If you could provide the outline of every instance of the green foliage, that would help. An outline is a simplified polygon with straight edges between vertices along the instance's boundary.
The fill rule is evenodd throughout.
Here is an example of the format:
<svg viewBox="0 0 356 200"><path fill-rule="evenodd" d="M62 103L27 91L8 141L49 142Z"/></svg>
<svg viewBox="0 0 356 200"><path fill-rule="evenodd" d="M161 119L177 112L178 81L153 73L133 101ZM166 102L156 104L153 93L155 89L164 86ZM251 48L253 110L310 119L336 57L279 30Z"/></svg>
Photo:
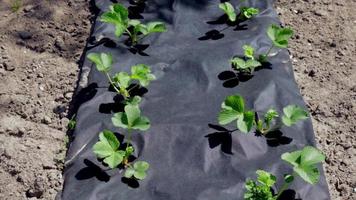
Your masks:
<svg viewBox="0 0 356 200"><path fill-rule="evenodd" d="M324 155L317 149L313 147L309 146L306 146L308 147L304 147L302 150L291 152L289 152L282 154L282 159L292 165L294 168L293 167L294 172L298 174L303 180L311 184L315 184L319 181L320 173L316 165L320 163L325 161L325 155Z"/></svg>
<svg viewBox="0 0 356 200"><path fill-rule="evenodd" d="M69 121L67 125L68 130L74 130L76 126L76 121L73 119L69 120Z"/></svg>
<svg viewBox="0 0 356 200"><path fill-rule="evenodd" d="M283 108L284 115L282 116L282 120L283 124L289 127L301 120L304 120L308 118L308 113L302 108L298 106L294 105L289 105ZM271 130L271 125L273 120L277 119L280 115L277 111L273 109L269 109L265 114L264 116L264 120L258 120L256 124L256 130L259 132L264 135L268 134Z"/></svg>
<svg viewBox="0 0 356 200"><path fill-rule="evenodd" d="M127 104L124 109L125 112L123 112L115 113L113 117L112 118L112 122L114 126L130 130L134 129L144 131L148 130L150 126L150 122L148 118L143 116L141 116L141 112L138 105L128 104Z"/></svg>
<svg viewBox="0 0 356 200"><path fill-rule="evenodd" d="M243 45L244 53L245 58L243 59L244 58L235 57L230 60L230 62L233 68L234 68L238 71L242 72L246 72L252 74L256 68L262 65L259 61L255 60L254 55L255 50L252 46L248 45Z"/></svg>
<svg viewBox="0 0 356 200"><path fill-rule="evenodd" d="M222 108L218 116L218 121L220 125L225 125L230 123L236 120L237 127L241 132L246 133L250 132L254 126L257 131L263 135L267 134L272 130L271 127L273 121L280 117L279 113L274 109L269 109L264 115L264 119L255 120L255 111L248 111L245 107L245 102L243 98L239 95L232 95L227 97L223 103L222 102L221 108ZM294 124L298 121L308 118L308 113L301 108L295 105L290 105L283 108L284 114L282 120L288 127Z"/></svg>
<svg viewBox="0 0 356 200"><path fill-rule="evenodd" d="M228 17L230 21L235 22L236 20L237 14L236 16L235 10L232 4L228 2L224 2L219 4L219 8L224 11L224 12Z"/></svg>
<svg viewBox="0 0 356 200"><path fill-rule="evenodd" d="M254 59L254 56L255 50L252 46L248 45L244 45L243 47L244 51L244 54L246 58L250 59Z"/></svg>
<svg viewBox="0 0 356 200"><path fill-rule="evenodd" d="M241 131L245 133L248 133L252 128L254 121L254 112L250 111L245 111L245 105L244 100L241 96L237 95L231 95L233 96L228 96L222 104L222 109L218 117L219 124L224 125L228 124L236 120L237 128Z"/></svg>
<svg viewBox="0 0 356 200"><path fill-rule="evenodd" d="M156 79L156 78L152 73L151 75L151 71L149 67L143 64L139 64L131 67L131 79L134 79L139 81L142 86L147 87L150 82L151 81Z"/></svg>
<svg viewBox="0 0 356 200"><path fill-rule="evenodd" d="M275 176L265 171L261 170L257 170L256 172L258 176L257 180L258 182L257 183L252 180L248 180L245 185L246 190L247 190L244 195L244 199L247 200L275 200L274 196L272 192L271 187L275 184L276 180Z"/></svg>
<svg viewBox="0 0 356 200"><path fill-rule="evenodd" d="M97 70L106 74L110 83L118 93L123 95L127 101L130 96L128 88L131 84L135 80L139 82L141 86L145 87L148 86L151 81L157 79L151 72L149 66L143 64L139 64L131 67L131 75L126 72L121 72L115 73L111 79L109 72L112 68L113 60L112 55L104 53L97 54L99 53L91 53L86 57L96 65Z"/></svg>
<svg viewBox="0 0 356 200"><path fill-rule="evenodd" d="M131 178L133 177L139 180L143 180L147 175L146 171L149 169L149 163L148 163L144 161L138 161L133 165L126 169L124 176L127 178Z"/></svg>
<svg viewBox="0 0 356 200"><path fill-rule="evenodd" d="M302 108L296 105L289 105L283 109L284 114L282 118L282 122L287 126L291 126L298 122L298 121L303 120L308 118L308 112L306 111Z"/></svg>
<svg viewBox="0 0 356 200"><path fill-rule="evenodd" d="M227 2L225 2L219 4L219 8L228 16L228 18L231 22L235 22L237 19L237 15L234 7L231 3ZM259 14L259 10L258 8L248 7L242 7L240 8L239 19L242 20L249 19L258 14Z"/></svg>
<svg viewBox="0 0 356 200"><path fill-rule="evenodd" d="M233 67L234 68L239 71L246 72L252 74L257 67L261 66L261 63L258 61L253 59L249 59L246 61L243 59L236 57L230 60L230 61Z"/></svg>
<svg viewBox="0 0 356 200"><path fill-rule="evenodd" d="M268 37L272 40L274 46L276 47L283 48L287 48L288 46L288 41L293 35L293 30L289 28L283 28L273 24L269 26L267 32Z"/></svg>
<svg viewBox="0 0 356 200"><path fill-rule="evenodd" d="M120 38L125 32L129 35L133 44L136 44L139 40L144 37L139 38L139 34L140 35L146 36L152 33L166 32L166 28L164 23L160 22L150 22L146 24L141 23L139 20L133 20L129 19L129 15L127 8L118 3L111 5L109 10L101 15L100 20L103 22L113 24L115 27L115 35Z"/></svg>
<svg viewBox="0 0 356 200"><path fill-rule="evenodd" d="M294 180L294 175L298 175L304 180L308 183L312 184L316 184L319 179L320 173L316 165L324 161L325 161L325 156L317 149L311 146L307 146L300 150L288 153L284 153L281 158L293 166L293 175L288 174L284 175L284 183L283 185L276 195L273 194L271 188L275 186L276 181L276 177L269 173L262 170L257 170L256 172L258 175L257 182L248 179L245 185L246 191L243 198L246 200L277 200L280 196L289 186Z"/></svg>
<svg viewBox="0 0 356 200"><path fill-rule="evenodd" d="M96 64L96 67L98 71L103 72L108 72L110 71L112 67L113 59L111 54L103 53L97 54L99 53L89 53L87 56L88 59L92 62Z"/></svg>
<svg viewBox="0 0 356 200"><path fill-rule="evenodd" d="M11 4L11 11L14 12L18 12L22 6L23 4L22 0L13 0Z"/></svg>
<svg viewBox="0 0 356 200"><path fill-rule="evenodd" d="M242 18L249 19L253 17L254 16L259 14L259 10L258 8L248 7L242 7L240 10L240 15Z"/></svg>
<svg viewBox="0 0 356 200"><path fill-rule="evenodd" d="M99 159L103 159L104 164L105 163L112 169L118 166L123 160L125 155L125 151L119 150L120 143L114 134L114 133L108 130L105 130L99 134L99 139L100 141L96 143L93 147L93 151Z"/></svg>

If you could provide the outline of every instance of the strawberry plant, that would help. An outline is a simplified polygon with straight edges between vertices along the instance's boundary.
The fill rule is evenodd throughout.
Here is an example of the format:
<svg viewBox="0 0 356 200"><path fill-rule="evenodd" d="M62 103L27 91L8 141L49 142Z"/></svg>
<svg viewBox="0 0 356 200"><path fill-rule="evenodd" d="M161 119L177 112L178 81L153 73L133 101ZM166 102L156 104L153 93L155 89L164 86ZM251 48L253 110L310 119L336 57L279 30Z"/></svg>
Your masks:
<svg viewBox="0 0 356 200"><path fill-rule="evenodd" d="M278 192L274 192L273 188L277 180L276 176L268 172L261 170L257 170L256 173L258 176L256 181L251 180L247 180L245 185L246 191L244 195L244 200L277 200L282 194L289 186L294 180L294 178L298 176L306 182L310 184L315 184L319 181L320 173L316 165L325 161L325 156L317 149L311 146L307 146L300 150L286 153L282 154L281 158L289 164L293 165L293 173L284 175L284 183Z"/></svg>
<svg viewBox="0 0 356 200"><path fill-rule="evenodd" d="M229 20L229 21L234 22L237 20L239 20L241 21L249 19L258 14L259 14L259 10L258 8L248 7L241 7L238 15L234 7L231 3L227 2L225 2L219 4L219 8L225 13Z"/></svg>
<svg viewBox="0 0 356 200"><path fill-rule="evenodd" d="M262 64L254 58L254 51L255 51L253 47L248 45L244 45L243 47L244 51L244 58L235 57L230 60L230 62L233 68L238 71L240 72L244 72L250 74L252 74L255 70L256 68L261 66Z"/></svg>
<svg viewBox="0 0 356 200"><path fill-rule="evenodd" d="M274 24L273 24L269 26L267 30L267 34L270 39L272 42L272 44L267 53L260 55L258 60L261 62L267 62L267 59L270 53L273 48L287 48L288 46L288 41L293 35L293 30L289 28L283 28Z"/></svg>
<svg viewBox="0 0 356 200"><path fill-rule="evenodd" d="M114 89L117 93L122 95L126 100L130 100L130 92L134 87L129 88L133 81L137 81L140 86L147 87L151 81L157 78L152 74L150 69L147 65L141 64L136 65L131 67L131 75L126 72L122 72L116 73L111 77L109 73L112 68L113 60L112 55L104 53L91 53L86 57L92 62L96 65L96 69L101 72L105 74L109 82ZM136 88L139 85L135 85Z"/></svg>
<svg viewBox="0 0 356 200"><path fill-rule="evenodd" d="M276 129L280 129L282 127L275 127L272 129L272 123L279 115L277 111L273 109L269 109L264 116L264 120L256 119L257 113L256 115L255 111L245 109L245 103L243 97L236 95L228 96L222 104L222 109L218 116L218 121L220 125L225 125L235 121L238 129L239 130L244 133L247 133L251 131L254 126L257 132L263 135L267 135L271 131ZM283 108L283 112L282 121L285 126L291 126L300 121L308 118L308 113L302 108L298 106L294 105L289 105Z"/></svg>
<svg viewBox="0 0 356 200"><path fill-rule="evenodd" d="M166 32L166 28L164 22L149 22L146 24L141 23L139 20L129 19L129 13L127 8L118 3L111 5L109 10L101 15L100 20L106 23L113 24L115 27L115 35L120 38L125 32L129 36L133 45L137 44L141 40L148 35L153 33L157 33Z"/></svg>
<svg viewBox="0 0 356 200"><path fill-rule="evenodd" d="M121 165L126 169L124 176L128 178L132 178L133 177L139 180L143 180L146 176L146 172L149 167L148 163L144 161L138 161L132 165L129 160L130 156L134 153L134 148L131 144L131 135L133 130L137 130L144 131L148 130L150 126L150 122L147 117L141 116L141 112L139 108L139 104L141 101L141 97L135 96L125 107L123 112L116 113L112 118L112 122L114 126L126 129L128 133L126 143L126 147L121 148L120 143L114 133L108 130L105 130L99 134L99 141L93 146L93 150L94 154L112 169L113 169Z"/></svg>

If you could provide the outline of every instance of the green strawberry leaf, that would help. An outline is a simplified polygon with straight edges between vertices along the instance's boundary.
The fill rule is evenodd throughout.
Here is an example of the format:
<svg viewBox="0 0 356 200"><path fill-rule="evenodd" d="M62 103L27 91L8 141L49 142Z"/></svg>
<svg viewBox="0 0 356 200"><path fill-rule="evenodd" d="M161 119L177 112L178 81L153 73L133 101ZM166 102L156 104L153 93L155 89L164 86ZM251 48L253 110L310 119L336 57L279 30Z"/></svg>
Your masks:
<svg viewBox="0 0 356 200"><path fill-rule="evenodd" d="M99 142L96 143L93 147L93 151L96 156L101 159L105 159L102 161L107 164L112 169L118 166L123 160L125 153L124 151L118 150L120 144L113 132L106 130L105 130L99 134Z"/></svg>
<svg viewBox="0 0 356 200"><path fill-rule="evenodd" d="M228 17L230 21L235 22L236 20L236 15L235 10L232 4L228 2L224 2L226 3L221 3L219 4L219 8L224 11L224 12Z"/></svg>
<svg viewBox="0 0 356 200"><path fill-rule="evenodd" d="M150 122L148 118L146 117L141 116L141 113L138 104L133 103L129 103L124 107L125 112L123 112L115 113L113 117L112 118L112 122L114 126L119 127L126 129L134 129L144 131L148 130L150 127Z"/></svg>
<svg viewBox="0 0 356 200"><path fill-rule="evenodd" d="M238 95L232 95L227 97L222 105L222 108L230 110L234 110L238 112L239 113L243 113L245 110L245 103L243 97Z"/></svg>
<svg viewBox="0 0 356 200"><path fill-rule="evenodd" d="M242 7L241 10L241 14L247 19L249 19L258 14L259 14L259 10L258 8L248 7Z"/></svg>
<svg viewBox="0 0 356 200"><path fill-rule="evenodd" d="M237 121L237 127L241 132L246 133L250 132L254 124L255 120L255 113L252 111L248 111L244 113L243 114L242 116L241 114Z"/></svg>
<svg viewBox="0 0 356 200"><path fill-rule="evenodd" d="M256 68L262 65L259 61L252 59L250 59L246 61L245 68L247 68L251 70L252 71Z"/></svg>
<svg viewBox="0 0 356 200"><path fill-rule="evenodd" d="M222 109L223 110L219 113L218 120L219 124L221 125L225 125L230 123L235 120L237 120L240 114L240 113L234 110Z"/></svg>
<svg viewBox="0 0 356 200"><path fill-rule="evenodd" d="M243 46L244 52L245 57L252 59L254 59L254 54L255 50L252 46L248 45L245 45Z"/></svg>
<svg viewBox="0 0 356 200"><path fill-rule="evenodd" d="M87 57L91 62L95 63L97 70L101 72L106 72L110 71L112 67L113 59L111 54L101 53L100 54L96 53L89 53L87 56Z"/></svg>
<svg viewBox="0 0 356 200"><path fill-rule="evenodd" d="M152 33L156 33L165 32L167 31L165 24L161 22L149 22L147 25L147 32L146 34Z"/></svg>
<svg viewBox="0 0 356 200"><path fill-rule="evenodd" d="M293 30L289 28L283 28L273 24L269 26L267 32L268 37L272 40L274 46L281 48L287 48L288 46L288 41L293 35Z"/></svg>
<svg viewBox="0 0 356 200"><path fill-rule="evenodd" d="M283 110L284 114L282 117L282 121L284 124L284 125L288 126L288 127L293 125L298 122L298 121L307 119L308 117L308 112L303 109L303 108L296 105L288 105L290 106L286 106Z"/></svg>
<svg viewBox="0 0 356 200"><path fill-rule="evenodd" d="M139 180L143 180L147 175L146 171L149 169L149 164L147 162L143 161L136 161L138 162L134 163L133 168L132 166L127 169L126 170L124 176L127 178L131 178L133 177Z"/></svg>
<svg viewBox="0 0 356 200"><path fill-rule="evenodd" d="M230 62L235 69L237 70L242 69L246 69L247 67L246 68L246 64L245 60L242 59L237 57L235 57L231 59Z"/></svg>
<svg viewBox="0 0 356 200"><path fill-rule="evenodd" d="M325 156L317 149L313 147L309 146L303 148L303 150L296 151L292 152L289 152L282 154L281 158L285 161L294 166L294 171L305 181L311 184L315 184L317 183L319 179L320 173L316 165L320 163L325 161Z"/></svg>
<svg viewBox="0 0 356 200"><path fill-rule="evenodd" d="M118 112L120 113L115 113L112 118L112 122L115 127L119 127L121 128L128 129L128 121L126 113L122 112Z"/></svg>
<svg viewBox="0 0 356 200"><path fill-rule="evenodd" d="M267 172L262 170L257 170L256 172L258 176L257 181L262 184L266 186L271 187L276 183L276 177L270 173Z"/></svg>
<svg viewBox="0 0 356 200"><path fill-rule="evenodd" d="M150 68L146 65L142 64L140 64L131 67L131 78L139 81L140 84L145 87L151 82L149 81L155 80L156 78L151 72Z"/></svg>
<svg viewBox="0 0 356 200"><path fill-rule="evenodd" d="M278 117L279 117L279 116L278 112L274 109L270 109L265 113L264 118L265 123L269 125L272 120Z"/></svg>
<svg viewBox="0 0 356 200"><path fill-rule="evenodd" d="M111 6L110 7L110 11L108 11L102 14L100 18L100 21L107 23L113 24L115 27L115 35L118 37L120 37L126 30L128 26L129 20L128 15L128 11L123 5L119 4L115 4Z"/></svg>
<svg viewBox="0 0 356 200"><path fill-rule="evenodd" d="M125 89L129 87L131 79L130 75L128 73L124 72L118 72L120 73L117 73L113 76L113 80L114 82L119 84L121 86L119 87L125 88Z"/></svg>
<svg viewBox="0 0 356 200"><path fill-rule="evenodd" d="M139 107L135 105L129 105L131 104L127 105L126 105L124 109L128 120L127 119L128 123L128 127L130 128L133 127L134 123L136 119L140 118L140 114L141 114Z"/></svg>

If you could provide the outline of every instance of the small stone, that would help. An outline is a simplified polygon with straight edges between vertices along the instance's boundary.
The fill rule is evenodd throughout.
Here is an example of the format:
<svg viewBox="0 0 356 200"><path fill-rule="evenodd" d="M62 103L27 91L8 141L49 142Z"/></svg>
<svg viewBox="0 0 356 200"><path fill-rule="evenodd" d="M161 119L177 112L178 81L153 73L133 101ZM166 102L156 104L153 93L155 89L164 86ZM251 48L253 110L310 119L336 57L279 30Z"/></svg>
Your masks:
<svg viewBox="0 0 356 200"><path fill-rule="evenodd" d="M44 124L48 124L52 123L51 118L47 116L44 116L42 120L42 121Z"/></svg>
<svg viewBox="0 0 356 200"><path fill-rule="evenodd" d="M25 13L32 11L33 7L32 5L29 5L25 6L23 10L24 10Z"/></svg>
<svg viewBox="0 0 356 200"><path fill-rule="evenodd" d="M33 35L31 32L27 31L19 31L18 34L21 39L26 40L31 39Z"/></svg>
<svg viewBox="0 0 356 200"><path fill-rule="evenodd" d="M64 50L65 48L65 44L63 40L59 38L57 38L54 45L60 50Z"/></svg>
<svg viewBox="0 0 356 200"><path fill-rule="evenodd" d="M68 92L64 94L64 97L67 99L71 99L73 95L73 92Z"/></svg>
<svg viewBox="0 0 356 200"><path fill-rule="evenodd" d="M6 71L14 71L15 70L15 66L14 65L10 65L6 63L3 63L4 67Z"/></svg>

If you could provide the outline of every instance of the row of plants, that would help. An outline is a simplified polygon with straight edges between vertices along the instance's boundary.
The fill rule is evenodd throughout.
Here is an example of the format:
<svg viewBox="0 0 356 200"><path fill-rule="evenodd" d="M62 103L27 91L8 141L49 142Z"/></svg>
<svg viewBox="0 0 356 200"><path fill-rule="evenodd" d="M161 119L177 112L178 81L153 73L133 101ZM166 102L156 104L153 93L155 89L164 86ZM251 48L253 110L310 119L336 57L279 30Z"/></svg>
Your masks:
<svg viewBox="0 0 356 200"><path fill-rule="evenodd" d="M134 153L136 150L131 143L131 136L134 131L147 131L150 127L150 122L148 118L141 115L140 105L142 98L131 93L135 88L148 87L149 83L156 79L149 66L142 64L131 66L131 73L121 72L112 73L113 63L113 56L107 53L91 53L86 57L95 64L97 70L106 76L111 88L119 95L123 97L122 103L124 107L123 112L114 113L111 119L113 125L126 131L125 143L120 141L112 130L104 130L99 133L99 140L93 147L93 153L106 165L111 169L120 168L125 170L124 177L140 180L146 178L149 163L145 161L135 161ZM289 127L308 118L308 113L302 107L295 105L288 105L283 108L283 113L278 113L276 109L270 108L262 114L246 107L243 97L237 94L226 97L221 106L221 110L218 116L219 125L226 125L234 122L238 130L243 133L248 133L254 130L265 137L271 132L279 129L283 126ZM281 159L293 166L293 173L284 175L284 184L278 191L275 187L277 177L268 172L261 170L256 171L258 176L256 181L249 179L246 184L245 200L277 200L293 181L297 175L308 183L313 184L318 182L320 173L316 165L324 161L325 157L320 151L313 147L307 146L300 150L282 154ZM100 21L113 25L117 37L127 37L131 44L135 45L152 33L161 33L167 30L165 24L161 22L152 22L144 23L135 19L129 19L129 13L127 8L117 3L110 6L109 10L101 15ZM285 28L272 24L267 28L267 35L272 41L271 47L264 54L256 55L255 48L247 44L243 46L244 57L235 56L229 61L236 71L251 74L259 67L268 62L272 48L287 48L289 39L293 36L293 31L289 28ZM236 10L230 2L218 4L231 22L247 20L259 14L259 8L243 7Z"/></svg>
<svg viewBox="0 0 356 200"><path fill-rule="evenodd" d="M309 184L315 184L319 181L320 173L316 165L325 161L325 156L317 149L311 146L307 146L300 150L282 154L281 159L285 161L293 167L293 174L284 174L284 185L278 190L275 186L277 180L276 176L263 170L257 170L256 173L258 176L256 181L249 178L245 184L246 190L244 196L244 200L277 200L294 180L297 175ZM220 125L226 125L234 122L238 130L243 133L249 133L253 129L259 134L267 137L269 133L280 129L283 125L289 127L295 124L299 121L304 120L308 118L308 112L301 107L296 105L288 105L284 107L282 115L273 108L268 109L261 118L256 111L246 108L244 98L237 94L226 97L221 106L221 110L218 116L218 121ZM287 48L289 39L293 36L293 29L286 28L271 24L267 29L266 33L272 43L269 49L264 54L256 55L254 47L248 44L243 45L244 57L234 56L230 61L231 66L239 73L253 74L256 69L266 63L268 63L268 59L273 48ZM230 2L219 3L219 7L225 14L231 22L248 20L259 14L259 9L251 7L240 7L238 13Z"/></svg>
<svg viewBox="0 0 356 200"><path fill-rule="evenodd" d="M125 106L122 112L114 113L111 119L113 125L126 131L126 137L124 137L126 144L120 142L114 132L110 130L104 130L99 133L99 141L93 147L93 152L97 157L100 160L111 169L120 168L125 170L124 177L138 180L142 180L146 177L150 164L145 161L138 161L134 162L135 158L134 156L135 149L131 142L131 136L134 131L147 131L150 127L150 120L141 114L140 105L142 98L137 95L132 95L132 91L137 88L146 87L157 78L151 72L150 67L144 64L138 64L131 67L131 74L123 71L112 73L112 70L114 61L112 55L107 53L91 53L87 55L88 59L95 64L97 70L106 76L111 88L119 95L123 97L121 104ZM129 12L127 8L118 3L110 6L108 11L103 13L100 17L100 21L114 25L116 37L120 38L126 36L131 45L135 45L149 35L153 33L158 33L165 32L166 28L164 23L155 21L144 24L139 20L133 19L129 19Z"/></svg>

